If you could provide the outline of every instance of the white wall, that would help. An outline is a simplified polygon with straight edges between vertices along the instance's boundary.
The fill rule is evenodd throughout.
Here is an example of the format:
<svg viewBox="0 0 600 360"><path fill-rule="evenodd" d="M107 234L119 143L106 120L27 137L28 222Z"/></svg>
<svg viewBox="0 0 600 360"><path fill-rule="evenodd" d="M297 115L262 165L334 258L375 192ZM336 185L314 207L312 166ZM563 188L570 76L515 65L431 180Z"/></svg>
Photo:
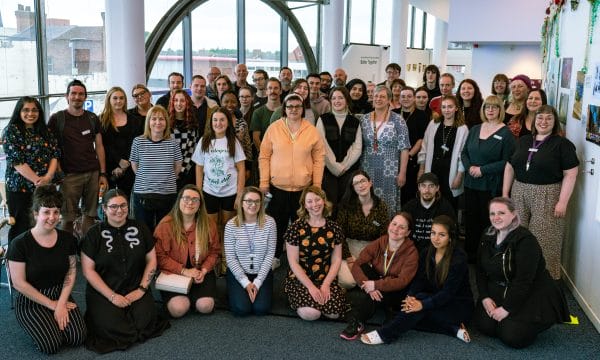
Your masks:
<svg viewBox="0 0 600 360"><path fill-rule="evenodd" d="M545 16L545 11L548 1L536 0L506 0L502 1L490 0L450 0L449 13L449 27L448 42L497 42L516 43L539 42L540 38L540 28Z"/></svg>
<svg viewBox="0 0 600 360"><path fill-rule="evenodd" d="M576 79L576 73L583 66L585 45L587 38L589 11L589 2L581 0L578 11L564 10L561 15L560 38L560 57L573 57L573 66L571 82L568 89L557 90L570 95L566 132L569 139L575 144L581 164L580 170L595 169L595 175L579 173L569 209L567 235L563 249L563 275L578 301L595 326L600 332L600 282L597 277L600 272L600 262L598 258L600 251L600 147L585 140L585 119L579 120L572 117ZM592 82L586 78L593 78L595 65L600 63L600 47L594 44L589 55L589 70L585 79L588 85L584 87L582 103L583 113L587 114L588 104L600 106L600 98L593 98L591 88ZM597 25L593 37L595 44L600 38L600 30ZM595 158L596 164L592 165L583 161Z"/></svg>
<svg viewBox="0 0 600 360"><path fill-rule="evenodd" d="M449 9L450 4L450 0L409 0L409 3L415 7L430 14L443 21L448 22L450 10Z"/></svg>
<svg viewBox="0 0 600 360"><path fill-rule="evenodd" d="M477 82L484 96L491 94L491 82L496 73L504 73L510 78L519 74L525 74L534 79L541 79L542 75L542 60L539 45L503 45L483 44L478 47L472 49L472 65L470 77Z"/></svg>

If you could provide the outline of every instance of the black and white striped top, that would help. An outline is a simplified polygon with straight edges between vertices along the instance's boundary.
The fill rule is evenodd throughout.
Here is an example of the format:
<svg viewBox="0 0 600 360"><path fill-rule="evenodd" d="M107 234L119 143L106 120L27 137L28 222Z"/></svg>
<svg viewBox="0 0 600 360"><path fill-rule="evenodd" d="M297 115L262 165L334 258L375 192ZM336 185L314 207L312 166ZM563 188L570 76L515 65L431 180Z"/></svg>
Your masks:
<svg viewBox="0 0 600 360"><path fill-rule="evenodd" d="M224 246L227 264L229 269L244 289L250 282L245 274L257 274L257 276L253 281L254 285L259 289L271 269L276 247L276 227L274 219L270 216L266 216L263 228L258 227L257 223L247 224L237 227L232 219L227 222L224 233ZM249 241L250 237L254 239L253 244ZM251 247L253 247L253 253L251 253Z"/></svg>
<svg viewBox="0 0 600 360"><path fill-rule="evenodd" d="M138 136L133 141L130 157L131 162L137 163L138 167L133 188L134 193L146 193L171 194L177 192L175 168L175 162L182 161L182 154L177 141L173 138L156 142L142 136Z"/></svg>

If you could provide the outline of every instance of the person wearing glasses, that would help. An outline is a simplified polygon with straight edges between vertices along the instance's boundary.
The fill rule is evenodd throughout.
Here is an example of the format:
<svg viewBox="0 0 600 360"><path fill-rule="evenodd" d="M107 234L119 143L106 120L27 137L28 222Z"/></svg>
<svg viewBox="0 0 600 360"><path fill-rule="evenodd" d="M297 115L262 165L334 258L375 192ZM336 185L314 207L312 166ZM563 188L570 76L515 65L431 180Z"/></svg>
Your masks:
<svg viewBox="0 0 600 360"><path fill-rule="evenodd" d="M40 103L35 98L23 97L18 100L8 124L2 134L2 143L7 163L5 175L6 195L9 214L15 221L8 231L8 243L17 236L30 228L30 210L34 191L37 187L51 183L57 168L60 155L57 140L47 127L45 122L44 113Z"/></svg>
<svg viewBox="0 0 600 360"><path fill-rule="evenodd" d="M273 280L272 265L277 240L275 222L273 218L265 214L263 193L257 187L246 187L242 192L237 204L237 215L226 223L224 237L224 245L227 264L227 288L230 310L237 316L245 316L253 313L257 315L265 315L270 312L273 292Z"/></svg>
<svg viewBox="0 0 600 360"><path fill-rule="evenodd" d="M255 109L267 103L268 98L267 89L267 81L269 78L268 74L265 70L261 69L257 69L253 74L252 79L253 83L255 84L256 90L253 101L253 108Z"/></svg>
<svg viewBox="0 0 600 360"><path fill-rule="evenodd" d="M490 224L487 212L489 201L502 193L502 180L506 163L513 154L515 147L515 139L510 130L503 122L504 114L502 99L495 95L490 95L485 100L480 110L480 117L483 122L471 128L461 155L462 164L465 170L464 186L465 190L465 249L472 262L475 260L478 246L483 232Z"/></svg>
<svg viewBox="0 0 600 360"><path fill-rule="evenodd" d="M156 241L158 268L161 272L182 275L193 279L191 288L186 295L165 291L161 291L161 295L170 315L175 318L183 317L192 308L203 314L207 314L213 311L216 294L216 277L213 270L216 264L221 249L216 224L207 214L201 190L194 185L187 185L179 192L176 202L168 215L164 217L158 225L154 233Z"/></svg>
<svg viewBox="0 0 600 360"><path fill-rule="evenodd" d="M154 238L143 222L128 219L128 200L124 192L118 189L111 189L104 196L103 210L105 214L105 221L94 225L87 233L81 245L81 262L83 274L87 280L86 295L86 311L85 318L88 329L88 336L85 343L87 348L101 354L119 350L124 350L136 343L160 336L170 325L159 313L149 287L156 273L157 263Z"/></svg>
<svg viewBox="0 0 600 360"><path fill-rule="evenodd" d="M137 84L132 87L131 95L134 101L135 106L127 110L127 113L135 117L139 123L143 125L148 111L153 105L151 102L152 98L152 94L146 86L142 84Z"/></svg>
<svg viewBox="0 0 600 360"><path fill-rule="evenodd" d="M338 276L338 282L343 288L350 289L356 286L356 282L351 272L354 263L363 249L369 244L385 234L389 220L387 204L375 194L372 181L366 172L360 169L351 173L344 194L340 203L336 218L337 222L344 231L345 238L342 244L342 262Z"/></svg>
<svg viewBox="0 0 600 360"><path fill-rule="evenodd" d="M292 85L290 94L294 94L299 95L302 99L304 108L302 117L310 122L310 124L315 125L317 117L311 106L309 92L309 84L307 80L301 78L295 80ZM271 117L270 121L272 123L281 118L282 118L282 112L283 108L281 107L275 110Z"/></svg>
<svg viewBox="0 0 600 360"><path fill-rule="evenodd" d="M127 106L127 100L124 89L118 87L113 87L107 92L104 109L100 114L101 133L105 147L107 171L110 173L109 182L109 188L120 188L129 198L133 186L135 174L133 173L129 159L133 139L143 133L143 123L137 121L140 119L131 115L126 112Z"/></svg>
<svg viewBox="0 0 600 360"><path fill-rule="evenodd" d="M296 94L290 94L284 99L282 117L267 128L260 147L259 159L260 189L264 194L271 193L272 199L268 208L268 213L275 219L278 231L274 267L279 267L279 258L283 251L283 234L287 228L288 223L296 219L297 206L302 190L308 186L313 185L320 188L322 184L325 161L325 148L324 143L316 128L304 118L304 99Z"/></svg>
<svg viewBox="0 0 600 360"><path fill-rule="evenodd" d="M152 232L156 225L167 213L175 200L177 189L176 178L181 169L182 157L180 148L176 140L171 137L171 132L168 125L169 117L167 112L162 106L158 105L151 108L148 112L143 135L137 137L133 140L130 158L132 168L136 175L133 190L133 202L135 218L139 221L144 222Z"/></svg>

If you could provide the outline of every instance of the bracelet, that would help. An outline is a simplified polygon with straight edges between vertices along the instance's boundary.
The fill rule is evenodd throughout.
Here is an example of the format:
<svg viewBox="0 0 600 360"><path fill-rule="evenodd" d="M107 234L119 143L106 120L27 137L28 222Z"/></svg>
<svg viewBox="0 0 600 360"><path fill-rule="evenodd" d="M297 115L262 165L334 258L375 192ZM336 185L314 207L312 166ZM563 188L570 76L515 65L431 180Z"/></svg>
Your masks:
<svg viewBox="0 0 600 360"><path fill-rule="evenodd" d="M110 296L110 302L113 303L114 303L115 293L113 292Z"/></svg>
<svg viewBox="0 0 600 360"><path fill-rule="evenodd" d="M99 175L100 176L107 178L108 176L107 177L107 173L103 172L100 172Z"/></svg>
<svg viewBox="0 0 600 360"><path fill-rule="evenodd" d="M146 293L148 291L148 287L144 287L143 285L139 285L138 289L142 291L144 293Z"/></svg>

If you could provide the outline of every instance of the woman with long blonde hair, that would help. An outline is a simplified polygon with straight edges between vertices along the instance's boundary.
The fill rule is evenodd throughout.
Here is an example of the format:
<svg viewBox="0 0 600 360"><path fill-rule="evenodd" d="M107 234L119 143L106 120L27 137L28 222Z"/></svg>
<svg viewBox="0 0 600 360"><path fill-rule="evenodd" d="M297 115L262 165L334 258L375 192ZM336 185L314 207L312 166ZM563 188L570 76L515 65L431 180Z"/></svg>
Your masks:
<svg viewBox="0 0 600 360"><path fill-rule="evenodd" d="M243 316L253 313L257 315L265 315L270 311L273 288L273 281L272 264L275 253L276 243L276 226L273 218L265 214L264 203L264 196L258 187L245 187L237 200L237 215L226 223L225 227L224 244L227 263L227 286L230 308L234 315Z"/></svg>
<svg viewBox="0 0 600 360"><path fill-rule="evenodd" d="M193 304L196 310L201 313L209 313L213 311L216 294L216 277L213 270L220 252L220 244L215 223L209 219L205 208L201 190L194 185L185 185L178 194L176 202L168 215L163 218L156 228L154 235L156 242L158 265L160 272L179 274L193 279L193 284L187 295L183 295L165 291L161 291L162 298L171 316L178 318L186 314Z"/></svg>
<svg viewBox="0 0 600 360"><path fill-rule="evenodd" d="M110 173L109 180L109 186L113 188L117 187L125 192L128 197L130 196L134 181L135 175L128 160L130 155L133 139L137 136L143 134L143 125L138 118L127 112L127 97L125 91L119 87L112 87L107 93L105 100L105 106L103 110L100 114L101 130L106 156L106 170Z"/></svg>

